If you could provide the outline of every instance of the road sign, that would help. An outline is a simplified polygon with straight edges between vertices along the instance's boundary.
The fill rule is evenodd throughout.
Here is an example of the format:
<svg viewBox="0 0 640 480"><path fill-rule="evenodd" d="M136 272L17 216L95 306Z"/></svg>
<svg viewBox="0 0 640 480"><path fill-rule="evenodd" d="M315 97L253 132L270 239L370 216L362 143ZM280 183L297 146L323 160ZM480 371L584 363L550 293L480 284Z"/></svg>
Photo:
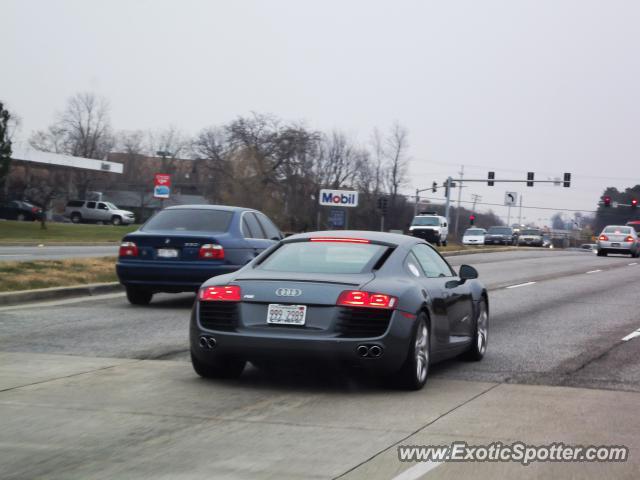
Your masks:
<svg viewBox="0 0 640 480"><path fill-rule="evenodd" d="M169 174L155 174L154 179L154 192L153 194L155 198L164 199L168 199L170 196L171 182L171 178Z"/></svg>
<svg viewBox="0 0 640 480"><path fill-rule="evenodd" d="M335 190L325 189L320 189L319 204L323 206L346 207L358 207L358 192L356 191Z"/></svg>
<svg viewBox="0 0 640 480"><path fill-rule="evenodd" d="M346 212L344 209L338 208L331 208L329 212L329 222L333 228L341 228L345 226L345 222Z"/></svg>
<svg viewBox="0 0 640 480"><path fill-rule="evenodd" d="M505 196L504 203L505 206L512 206L516 205L518 193L516 192L505 192Z"/></svg>

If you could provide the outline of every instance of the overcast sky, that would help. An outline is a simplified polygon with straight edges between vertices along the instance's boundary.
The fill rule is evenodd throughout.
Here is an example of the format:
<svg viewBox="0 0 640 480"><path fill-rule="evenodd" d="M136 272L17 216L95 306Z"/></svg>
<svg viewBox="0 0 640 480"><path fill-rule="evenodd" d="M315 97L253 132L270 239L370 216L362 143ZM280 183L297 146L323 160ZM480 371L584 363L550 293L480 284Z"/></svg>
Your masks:
<svg viewBox="0 0 640 480"><path fill-rule="evenodd" d="M506 189L524 193L524 205L593 210L605 186L623 188L640 183L640 27L640 2L575 0L363 1L340 0L170 1L151 0L99 1L1 0L0 35L1 53L0 98L22 118L22 137L49 124L71 94L81 91L92 91L109 99L114 129L156 129L174 125L191 135L206 126L223 123L252 111L271 113L288 120L304 120L309 127L324 130L342 128L364 143L375 126L384 129L397 120L409 129L411 148L410 182L404 190L408 193L455 175L464 164L466 177L485 178L488 170L496 170L496 178L525 178L527 170L536 172L536 178L560 177L564 171L573 173L572 189L540 184L530 189L521 184L471 185L463 190L463 201L478 193L484 202L502 203ZM524 209L525 220L544 224L552 212ZM492 207L500 216L506 216L506 207Z"/></svg>

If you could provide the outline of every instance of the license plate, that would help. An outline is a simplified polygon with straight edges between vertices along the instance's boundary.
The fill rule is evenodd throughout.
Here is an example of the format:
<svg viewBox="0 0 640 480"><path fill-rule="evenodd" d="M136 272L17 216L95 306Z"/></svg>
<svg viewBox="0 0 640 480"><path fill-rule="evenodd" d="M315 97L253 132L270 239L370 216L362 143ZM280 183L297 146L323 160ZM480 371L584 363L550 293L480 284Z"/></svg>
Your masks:
<svg viewBox="0 0 640 480"><path fill-rule="evenodd" d="M164 249L158 249L157 254L158 258L177 258L178 256L178 251L175 249L166 249L162 248Z"/></svg>
<svg viewBox="0 0 640 480"><path fill-rule="evenodd" d="M620 247L620 243L615 242L610 245L613 247Z"/></svg>
<svg viewBox="0 0 640 480"><path fill-rule="evenodd" d="M304 325L305 323L307 306L303 305L291 305L269 304L268 308L267 319L267 324L296 325Z"/></svg>

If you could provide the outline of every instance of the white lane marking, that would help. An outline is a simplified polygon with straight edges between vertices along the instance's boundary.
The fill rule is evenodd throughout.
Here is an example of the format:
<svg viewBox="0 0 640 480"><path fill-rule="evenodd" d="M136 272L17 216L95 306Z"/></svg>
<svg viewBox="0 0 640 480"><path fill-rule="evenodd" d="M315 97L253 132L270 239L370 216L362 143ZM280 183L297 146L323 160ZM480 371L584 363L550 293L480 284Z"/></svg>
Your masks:
<svg viewBox="0 0 640 480"><path fill-rule="evenodd" d="M422 462L404 471L391 480L415 480L432 470L443 464L445 462L438 462L429 461L425 462Z"/></svg>
<svg viewBox="0 0 640 480"><path fill-rule="evenodd" d="M508 286L505 288L510 289L516 288L532 285L536 283L535 281L530 281L532 282L527 282L519 284Z"/></svg>
<svg viewBox="0 0 640 480"><path fill-rule="evenodd" d="M640 329L637 330L622 338L622 341L627 341L632 339L636 337L640 337Z"/></svg>
<svg viewBox="0 0 640 480"><path fill-rule="evenodd" d="M628 264L629 266L633 266L638 264L637 262L633 262Z"/></svg>
<svg viewBox="0 0 640 480"><path fill-rule="evenodd" d="M603 271L599 269L595 270L585 272L588 274L590 274L597 273Z"/></svg>
<svg viewBox="0 0 640 480"><path fill-rule="evenodd" d="M1 257L10 257L27 256L32 256L28 254L27 255L19 254L18 254L0 254Z"/></svg>

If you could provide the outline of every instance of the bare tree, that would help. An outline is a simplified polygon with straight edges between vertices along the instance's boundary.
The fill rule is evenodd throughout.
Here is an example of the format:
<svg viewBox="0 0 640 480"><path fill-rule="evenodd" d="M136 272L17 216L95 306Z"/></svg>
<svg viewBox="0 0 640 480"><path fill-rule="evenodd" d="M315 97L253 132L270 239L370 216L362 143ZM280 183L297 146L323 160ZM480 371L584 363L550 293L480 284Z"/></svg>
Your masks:
<svg viewBox="0 0 640 480"><path fill-rule="evenodd" d="M175 170L177 161L182 158L188 155L190 144L190 139L175 126L171 126L166 129L147 133L147 140L149 155L154 156L159 155L158 152L165 152L167 155L161 155L163 159L162 164L163 173L173 174Z"/></svg>
<svg viewBox="0 0 640 480"><path fill-rule="evenodd" d="M12 149L12 145L10 133L10 124L11 116L8 110L6 110L0 101L0 200L2 200L5 194L5 187L6 179L8 175L11 161Z"/></svg>
<svg viewBox="0 0 640 480"><path fill-rule="evenodd" d="M367 155L366 151L360 148L343 133L338 131L334 131L329 135L324 135L321 142L319 154L316 167L316 172L320 185L330 188L339 188L351 185L358 170L360 164Z"/></svg>
<svg viewBox="0 0 640 480"><path fill-rule="evenodd" d="M108 101L91 93L78 93L68 99L65 109L57 117L56 121L45 130L37 131L32 134L30 141L32 147L39 150L93 159L104 159L114 146L114 137L111 132ZM91 184L94 174L87 171L79 171L75 173L75 182L79 196L84 197Z"/></svg>
<svg viewBox="0 0 640 480"><path fill-rule="evenodd" d="M386 154L387 160L386 167L387 173L386 175L387 187L391 195L392 204L394 204L396 198L399 190L407 181L408 165L408 133L406 129L397 122L391 128L390 132L386 140Z"/></svg>

